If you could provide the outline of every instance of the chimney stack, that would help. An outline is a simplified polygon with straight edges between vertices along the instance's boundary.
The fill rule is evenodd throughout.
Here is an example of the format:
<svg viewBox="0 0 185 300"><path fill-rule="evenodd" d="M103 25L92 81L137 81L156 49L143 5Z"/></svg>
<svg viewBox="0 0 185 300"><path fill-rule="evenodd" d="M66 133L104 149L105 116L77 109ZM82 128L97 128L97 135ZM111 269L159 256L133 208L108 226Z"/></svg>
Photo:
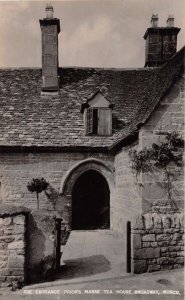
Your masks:
<svg viewBox="0 0 185 300"><path fill-rule="evenodd" d="M151 27L158 27L158 14L153 14L151 18Z"/></svg>
<svg viewBox="0 0 185 300"><path fill-rule="evenodd" d="M53 19L53 15L54 11L53 6L51 4L47 4L46 7L45 11L46 9L46 18L49 19Z"/></svg>
<svg viewBox="0 0 185 300"><path fill-rule="evenodd" d="M177 36L180 30L180 28L176 27L174 27L174 16L170 15L167 20L167 26L165 27L158 27L158 15L156 14L152 15L151 22L151 27L148 28L144 36L145 41L146 39L145 61L145 67L157 67L162 65L166 62L174 55L175 55L177 48Z"/></svg>
<svg viewBox="0 0 185 300"><path fill-rule="evenodd" d="M169 16L166 23L167 23L167 27L174 27L174 16L173 15L169 15Z"/></svg>
<svg viewBox="0 0 185 300"><path fill-rule="evenodd" d="M45 92L57 92L59 88L58 79L58 35L60 32L60 20L56 18L53 17L53 11L54 13L53 7L51 4L47 4L45 9L46 13L46 17L45 18L40 20L40 23L42 35L42 91Z"/></svg>

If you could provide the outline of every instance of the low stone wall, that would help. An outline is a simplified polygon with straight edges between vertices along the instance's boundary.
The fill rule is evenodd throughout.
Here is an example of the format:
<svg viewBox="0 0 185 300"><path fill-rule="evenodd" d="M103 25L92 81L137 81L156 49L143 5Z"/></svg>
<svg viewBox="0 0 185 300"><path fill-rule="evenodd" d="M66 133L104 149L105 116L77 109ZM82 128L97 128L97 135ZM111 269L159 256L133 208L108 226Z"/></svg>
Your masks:
<svg viewBox="0 0 185 300"><path fill-rule="evenodd" d="M138 215L135 222L132 227L132 265L133 272L137 274L146 272L150 272L162 270L169 270L182 267L184 263L184 215L180 213L168 214L149 213L142 215Z"/></svg>
<svg viewBox="0 0 185 300"><path fill-rule="evenodd" d="M31 211L24 207L4 205L0 205L0 288L5 287L13 287L11 288L16 289L27 283L41 281L48 279L55 275L57 263L60 264L60 244L64 234L61 230L61 220L59 215L42 210Z"/></svg>
<svg viewBox="0 0 185 300"><path fill-rule="evenodd" d="M15 207L11 206L1 205L0 210L0 287L6 287L16 285L22 285L25 280L25 254L26 248L25 250L26 244L25 236L26 224L26 215L28 211L26 208L20 207Z"/></svg>

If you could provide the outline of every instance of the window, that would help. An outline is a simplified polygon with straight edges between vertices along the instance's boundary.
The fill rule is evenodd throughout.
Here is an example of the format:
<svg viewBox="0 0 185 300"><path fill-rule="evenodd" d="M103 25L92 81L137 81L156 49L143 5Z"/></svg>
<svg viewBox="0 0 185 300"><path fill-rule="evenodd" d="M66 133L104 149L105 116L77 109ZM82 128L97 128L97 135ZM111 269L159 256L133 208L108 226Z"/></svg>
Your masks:
<svg viewBox="0 0 185 300"><path fill-rule="evenodd" d="M84 113L85 134L88 135L93 135L108 136L112 134L112 112L113 106L108 99L104 97L101 91L97 91L93 96L84 103L81 106L81 112Z"/></svg>
<svg viewBox="0 0 185 300"><path fill-rule="evenodd" d="M112 133L112 113L110 108L105 108L89 107L88 109L87 107L86 118L86 134L95 134L105 136L111 135Z"/></svg>
<svg viewBox="0 0 185 300"><path fill-rule="evenodd" d="M87 109L87 134L97 134L98 122L98 109L96 108L91 108L91 107Z"/></svg>

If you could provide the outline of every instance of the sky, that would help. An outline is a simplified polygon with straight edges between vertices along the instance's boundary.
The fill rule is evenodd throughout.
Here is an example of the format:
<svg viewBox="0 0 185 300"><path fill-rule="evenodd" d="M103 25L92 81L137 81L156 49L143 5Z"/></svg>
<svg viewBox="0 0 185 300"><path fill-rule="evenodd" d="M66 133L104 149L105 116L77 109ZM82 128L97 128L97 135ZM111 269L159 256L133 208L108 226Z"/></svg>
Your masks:
<svg viewBox="0 0 185 300"><path fill-rule="evenodd" d="M166 21L169 14L173 14L175 18L175 26L180 27L181 30L178 36L178 51L185 43L185 20L184 16L185 6L185 0L85 0L81 1L77 0L61 0L57 1L49 1L54 6L54 17L60 18L61 26L61 32L59 35L59 66L81 66L114 68L130 68L143 67L145 58L145 40L142 38L148 26L150 28L150 21L152 14L158 13L159 19L159 26L166 26ZM39 20L45 17L45 7L48 2L35 0L29 1L4 1L0 0L0 67L41 67L41 34Z"/></svg>

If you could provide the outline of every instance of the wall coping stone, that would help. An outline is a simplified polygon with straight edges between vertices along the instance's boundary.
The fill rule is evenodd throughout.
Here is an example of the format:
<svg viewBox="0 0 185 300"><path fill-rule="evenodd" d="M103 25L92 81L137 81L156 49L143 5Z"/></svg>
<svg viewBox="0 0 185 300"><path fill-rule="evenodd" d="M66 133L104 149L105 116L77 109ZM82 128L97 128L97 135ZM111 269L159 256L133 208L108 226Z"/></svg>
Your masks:
<svg viewBox="0 0 185 300"><path fill-rule="evenodd" d="M24 214L24 215L29 213L30 211L31 210L26 207L22 206L17 206L4 204L0 204L0 217L6 217L15 215Z"/></svg>
<svg viewBox="0 0 185 300"><path fill-rule="evenodd" d="M161 214L152 212L152 213L141 214L137 215L134 222L132 226L132 230L138 230L136 229L145 230L160 229L165 228L163 229L174 228L183 228L184 226L184 214L182 213L175 213Z"/></svg>
<svg viewBox="0 0 185 300"><path fill-rule="evenodd" d="M56 218L56 219L60 219L63 220L63 219L60 214L56 211L50 211L43 209L35 209L30 211L31 215L36 216L36 215L39 216L39 215L42 216L52 216Z"/></svg>

